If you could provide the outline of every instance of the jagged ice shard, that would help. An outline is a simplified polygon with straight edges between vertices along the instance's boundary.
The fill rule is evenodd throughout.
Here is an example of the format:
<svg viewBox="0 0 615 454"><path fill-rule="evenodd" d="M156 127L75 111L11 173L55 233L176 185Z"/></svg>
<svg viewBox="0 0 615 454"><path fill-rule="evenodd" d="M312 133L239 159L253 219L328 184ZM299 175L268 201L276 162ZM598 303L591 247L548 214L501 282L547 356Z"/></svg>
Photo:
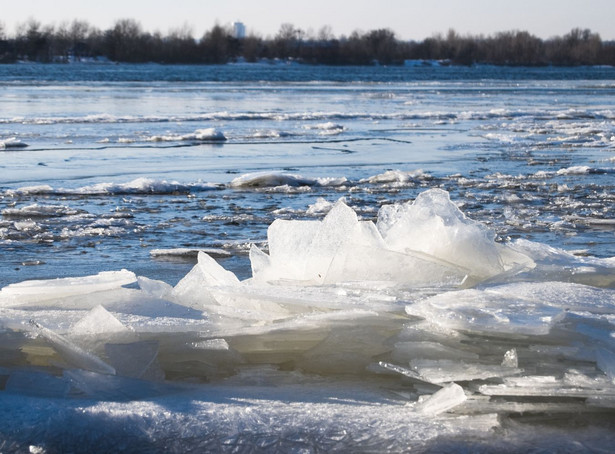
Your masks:
<svg viewBox="0 0 615 454"><path fill-rule="evenodd" d="M550 425L550 436L557 437L560 429L568 435L580 429L549 417L553 414L580 415L590 421L610 421L615 411L615 264L613 260L583 259L526 240L500 243L486 226L466 217L443 190L433 189L420 194L414 202L382 206L376 222L361 219L352 208L339 200L322 220L275 220L268 229L268 251L253 245L249 253L253 276L242 281L202 251L194 268L175 286L120 271L86 277L12 284L0 290L0 396L7 408L16 409L15 395L31 399L53 397L72 405L87 398L88 411L112 412L120 404L125 411L150 415L163 405L167 410L166 431L152 437L183 436L181 420L199 420L200 435L212 449L231 446L344 447L403 450L440 437L470 437L487 442L494 428L531 438L544 429L517 425L525 414ZM582 268L581 278L569 270ZM242 435L237 427L251 428Z"/></svg>

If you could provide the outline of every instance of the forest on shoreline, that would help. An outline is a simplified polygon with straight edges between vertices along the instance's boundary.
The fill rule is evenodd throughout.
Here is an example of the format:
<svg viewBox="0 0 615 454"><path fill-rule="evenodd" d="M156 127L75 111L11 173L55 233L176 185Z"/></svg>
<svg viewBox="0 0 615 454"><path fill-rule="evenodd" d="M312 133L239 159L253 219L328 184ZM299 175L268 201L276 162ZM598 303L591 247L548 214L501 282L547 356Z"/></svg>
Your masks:
<svg viewBox="0 0 615 454"><path fill-rule="evenodd" d="M307 64L340 65L398 65L410 60L435 60L455 65L487 64L517 66L546 66L615 65L615 41L602 41L600 36L587 29L574 29L565 35L544 40L524 31L507 31L488 36L461 35L453 30L418 41L400 41L390 29L378 29L365 32L356 31L348 36L334 36L329 27L308 33L290 24L282 24L276 36L265 38L255 35L236 38L231 27L216 25L196 39L189 29L179 29L165 35L144 31L139 23L132 19L117 20L112 28L101 30L84 21L77 20L59 25L43 25L34 19L20 25L13 36L8 36L0 23L0 63L30 62L57 63L99 60L126 63L196 64L221 64L238 61L255 62L265 60L289 60Z"/></svg>

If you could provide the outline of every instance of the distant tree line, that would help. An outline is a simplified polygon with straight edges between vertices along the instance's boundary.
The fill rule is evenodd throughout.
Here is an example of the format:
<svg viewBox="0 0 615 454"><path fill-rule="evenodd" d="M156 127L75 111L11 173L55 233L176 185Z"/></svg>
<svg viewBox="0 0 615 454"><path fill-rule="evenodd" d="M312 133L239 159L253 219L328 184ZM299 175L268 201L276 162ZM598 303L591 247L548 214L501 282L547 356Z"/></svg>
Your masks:
<svg viewBox="0 0 615 454"><path fill-rule="evenodd" d="M564 66L587 65L615 65L615 42L601 40L599 35L586 29L574 29L564 36L543 40L524 31L503 32L488 36L463 36L451 30L445 35L438 34L422 41L402 41L390 29L379 29L366 32L354 32L348 36L335 37L328 26L316 32L306 32L290 24L283 24L273 38L264 38L252 35L239 39L234 37L231 29L216 24L200 38L195 38L189 29L179 29L166 35L144 31L137 21L130 19L117 20L112 28L102 31L83 21L77 20L57 26L44 26L34 19L22 24L13 36L8 36L0 23L0 63L9 63L20 61L43 62L68 62L94 58L101 58L116 62L137 63L152 62L170 64L221 64L241 60L253 62L265 59L292 60L309 64L347 65L400 64L407 60L438 60L460 65L483 64L529 66L552 65Z"/></svg>

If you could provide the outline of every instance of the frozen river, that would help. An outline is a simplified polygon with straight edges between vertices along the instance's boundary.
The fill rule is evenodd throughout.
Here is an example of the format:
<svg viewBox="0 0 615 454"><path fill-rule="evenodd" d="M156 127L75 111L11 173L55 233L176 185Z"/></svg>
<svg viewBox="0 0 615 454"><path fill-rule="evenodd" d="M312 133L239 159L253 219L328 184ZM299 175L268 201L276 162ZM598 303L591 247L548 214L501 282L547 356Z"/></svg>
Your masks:
<svg viewBox="0 0 615 454"><path fill-rule="evenodd" d="M535 445L567 452L591 451L614 446L615 390L615 68L462 68L437 66L342 68L258 64L199 67L144 65L0 65L0 327L0 401L19 416L0 424L0 451L39 449L50 452L73 450L80 443L103 450L168 449L172 451L358 451L454 449L518 451Z"/></svg>

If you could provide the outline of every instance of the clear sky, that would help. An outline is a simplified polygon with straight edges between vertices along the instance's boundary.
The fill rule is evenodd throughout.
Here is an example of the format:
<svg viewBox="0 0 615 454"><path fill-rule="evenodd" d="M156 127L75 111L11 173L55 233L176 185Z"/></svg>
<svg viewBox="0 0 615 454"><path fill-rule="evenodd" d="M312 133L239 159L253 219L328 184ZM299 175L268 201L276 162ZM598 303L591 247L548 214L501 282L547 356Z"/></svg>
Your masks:
<svg viewBox="0 0 615 454"><path fill-rule="evenodd" d="M421 40L439 32L445 33L452 28L462 34L492 34L499 31L524 30L543 38L565 34L575 27L591 29L606 40L615 40L615 0L311 0L299 2L287 0L17 0L0 0L0 21L9 33L14 33L15 25L33 18L45 25L78 19L85 20L101 29L110 28L117 19L129 18L137 20L148 31L159 31L165 33L188 25L196 38L216 24L229 25L237 19L245 24L249 33L255 33L264 37L275 35L282 23L290 23L302 29L317 31L323 26L329 26L335 36L350 34L354 30L367 31L378 28L391 28L400 39Z"/></svg>

